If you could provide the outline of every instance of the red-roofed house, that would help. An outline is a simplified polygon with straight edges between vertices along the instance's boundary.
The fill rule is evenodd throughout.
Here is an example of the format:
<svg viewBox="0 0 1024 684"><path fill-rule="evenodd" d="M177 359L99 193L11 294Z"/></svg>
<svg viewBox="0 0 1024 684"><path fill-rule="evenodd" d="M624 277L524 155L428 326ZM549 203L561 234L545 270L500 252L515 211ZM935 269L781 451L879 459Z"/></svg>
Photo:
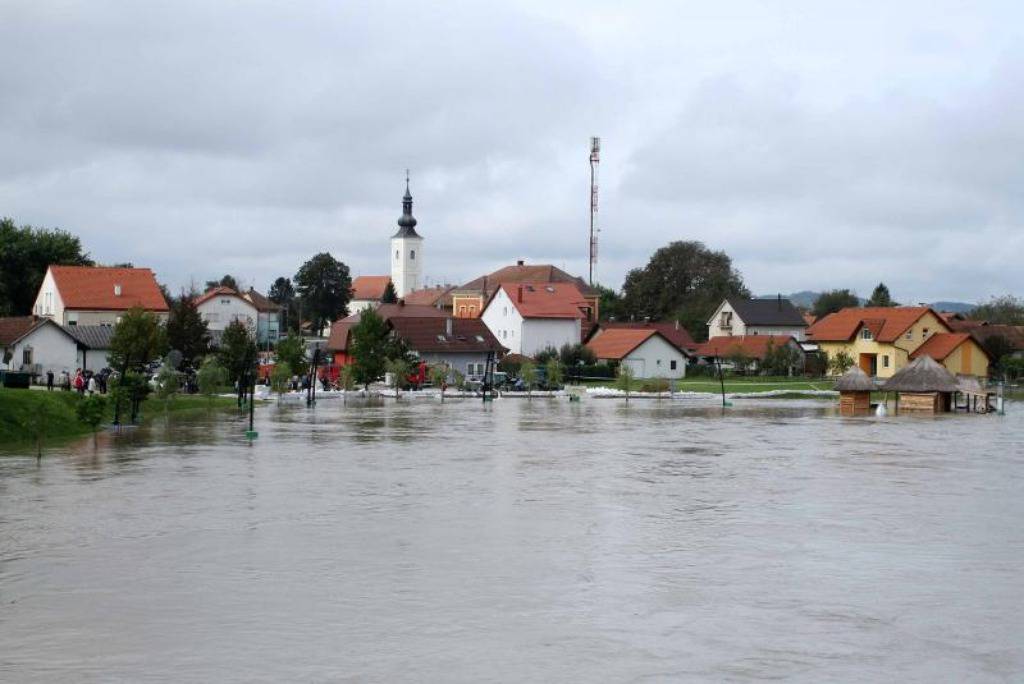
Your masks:
<svg viewBox="0 0 1024 684"><path fill-rule="evenodd" d="M909 355L911 360L924 356L929 356L937 362L945 366L951 373L987 377L989 364L991 360L987 350L969 333L962 332L958 333L935 333Z"/></svg>
<svg viewBox="0 0 1024 684"><path fill-rule="evenodd" d="M390 276L359 276L352 280L351 297L348 309L352 314L362 310L373 307L380 303L388 283L392 282Z"/></svg>
<svg viewBox="0 0 1024 684"><path fill-rule="evenodd" d="M586 345L595 355L600 362L616 361L632 369L634 377L641 378L659 377L672 379L685 377L687 357L684 351L657 330L650 328L604 328L598 330Z"/></svg>
<svg viewBox="0 0 1024 684"><path fill-rule="evenodd" d="M493 292L480 317L502 345L513 353L532 356L548 347L558 349L567 344L572 345L579 344L581 339L581 323L593 317L591 304L574 283L555 282L524 283L503 283Z"/></svg>
<svg viewBox="0 0 1024 684"><path fill-rule="evenodd" d="M941 316L931 308L920 307L851 307L828 315L816 321L808 330L808 340L814 343L831 358L844 351L869 375L884 378L890 377L909 363L911 354L934 334L952 332Z"/></svg>
<svg viewBox="0 0 1024 684"><path fill-rule="evenodd" d="M225 286L218 286L208 290L194 300L197 310L205 321L210 331L224 331L233 321L238 321L244 324L254 338L257 334L259 311L255 303L232 288Z"/></svg>
<svg viewBox="0 0 1024 684"><path fill-rule="evenodd" d="M32 310L35 315L51 318L59 324L68 326L83 325L114 326L125 312L134 307L139 307L156 314L165 322L168 314L168 305L156 281L154 273L147 268L88 267L82 266L49 266Z"/></svg>
<svg viewBox="0 0 1024 684"><path fill-rule="evenodd" d="M805 353L800 345L794 337L787 335L745 335L743 336L724 336L714 337L696 347L695 355L706 360L712 360L717 359L723 361L736 357L744 357L754 362L754 368L758 367L764 360L770 349L777 349L786 346L794 351L797 362L790 370L791 374L803 368L805 359Z"/></svg>

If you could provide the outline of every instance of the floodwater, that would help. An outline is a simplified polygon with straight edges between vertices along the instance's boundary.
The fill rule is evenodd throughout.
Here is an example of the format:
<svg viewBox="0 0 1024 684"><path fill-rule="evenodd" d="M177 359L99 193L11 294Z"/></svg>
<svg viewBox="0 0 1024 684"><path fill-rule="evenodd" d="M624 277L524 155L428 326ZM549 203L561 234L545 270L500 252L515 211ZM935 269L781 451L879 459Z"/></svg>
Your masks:
<svg viewBox="0 0 1024 684"><path fill-rule="evenodd" d="M13 682L546 681L1021 681L1024 673L1024 406L1010 403L1007 415L842 419L827 401L738 401L725 415L710 402L504 400L493 403L413 401L367 408L323 401L315 410L266 406L257 412L258 439L250 446L234 413L173 420L118 437L110 435L51 450L41 458L10 455L0 458L0 680Z"/></svg>

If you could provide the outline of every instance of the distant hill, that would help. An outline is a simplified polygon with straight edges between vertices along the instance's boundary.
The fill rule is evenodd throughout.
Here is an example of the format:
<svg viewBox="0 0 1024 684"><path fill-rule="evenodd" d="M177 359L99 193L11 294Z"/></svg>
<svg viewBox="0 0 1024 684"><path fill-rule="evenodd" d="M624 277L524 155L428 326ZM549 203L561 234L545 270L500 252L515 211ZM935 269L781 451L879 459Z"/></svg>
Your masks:
<svg viewBox="0 0 1024 684"><path fill-rule="evenodd" d="M815 301L820 295L820 292L804 290L783 296L788 298L795 306L806 309L812 308ZM952 301L939 301L930 303L931 307L939 311L945 311L957 313L968 313L978 305L969 303ZM778 295L763 295L763 298L772 298ZM860 298L861 305L865 304L867 300L864 298ZM916 302L910 303L907 304L916 304Z"/></svg>

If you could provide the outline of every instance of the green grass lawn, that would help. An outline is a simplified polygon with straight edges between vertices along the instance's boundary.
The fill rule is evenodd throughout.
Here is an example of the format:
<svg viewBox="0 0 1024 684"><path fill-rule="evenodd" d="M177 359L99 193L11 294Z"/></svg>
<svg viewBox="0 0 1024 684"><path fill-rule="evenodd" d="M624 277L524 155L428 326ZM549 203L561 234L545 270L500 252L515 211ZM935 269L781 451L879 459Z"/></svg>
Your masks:
<svg viewBox="0 0 1024 684"><path fill-rule="evenodd" d="M0 443L17 445L34 443L40 430L44 443L68 439L90 434L91 428L77 419L76 407L81 398L77 393L58 391L51 392L32 390L0 388ZM210 399L196 395L177 395L167 402L166 411L175 413L206 410L210 408L224 409L236 406L236 400L232 397L214 397ZM142 422L163 415L165 411L164 401L151 397L141 405ZM113 408L111 404L103 424L109 424L112 419Z"/></svg>
<svg viewBox="0 0 1024 684"><path fill-rule="evenodd" d="M833 380L780 377L725 377L725 393L730 394L752 392L818 390L833 390ZM718 378L704 377L689 377L673 381L678 392L695 392L718 393L722 391ZM601 387L599 386L616 387L615 379L584 381L585 386ZM640 391L643 381L635 379L633 391Z"/></svg>

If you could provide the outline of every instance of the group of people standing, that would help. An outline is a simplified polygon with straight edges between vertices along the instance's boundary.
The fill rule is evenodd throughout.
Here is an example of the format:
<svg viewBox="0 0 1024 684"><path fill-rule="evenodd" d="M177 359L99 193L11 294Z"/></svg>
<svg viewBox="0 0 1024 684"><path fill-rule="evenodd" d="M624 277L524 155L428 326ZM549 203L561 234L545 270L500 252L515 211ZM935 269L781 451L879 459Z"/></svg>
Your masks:
<svg viewBox="0 0 1024 684"><path fill-rule="evenodd" d="M60 373L59 385L62 390L69 391L73 389L80 394L107 394L107 375L103 373L97 374L89 370L78 368L73 376L65 369ZM55 373L49 369L46 373L46 385L48 391L53 391L55 387Z"/></svg>

